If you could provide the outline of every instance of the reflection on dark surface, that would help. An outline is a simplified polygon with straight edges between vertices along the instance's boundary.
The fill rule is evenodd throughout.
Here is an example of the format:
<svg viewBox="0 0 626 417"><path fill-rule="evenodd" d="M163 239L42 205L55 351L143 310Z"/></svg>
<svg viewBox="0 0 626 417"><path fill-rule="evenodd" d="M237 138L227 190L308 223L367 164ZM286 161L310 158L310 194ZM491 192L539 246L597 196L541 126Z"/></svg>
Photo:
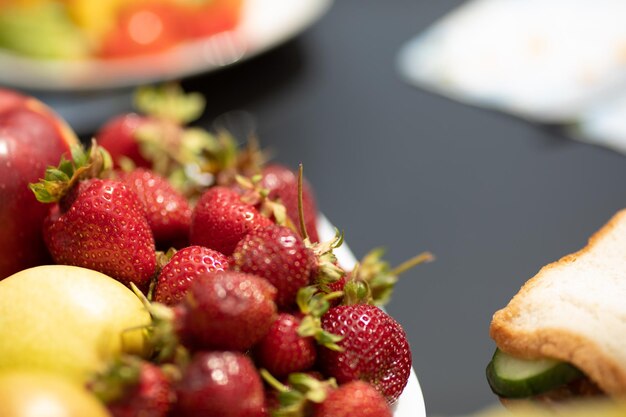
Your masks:
<svg viewBox="0 0 626 417"><path fill-rule="evenodd" d="M301 47L301 42L297 39L264 54L221 71L200 75L185 80L181 83L186 91L197 91L203 93L206 98L206 109L202 121L209 122L226 112L243 109L252 103L268 98L289 87L289 85L296 81L306 63L305 51Z"/></svg>
<svg viewBox="0 0 626 417"><path fill-rule="evenodd" d="M198 91L205 95L207 100L205 115L198 123L208 126L217 117L227 112L244 108L250 104L268 98L284 89L288 88L289 84L295 82L305 64L305 54L300 42L296 39L265 53L246 61L214 71L185 79L181 83L187 91ZM88 140L103 123L111 117L126 112L132 111L132 99L133 89L122 88L103 91L62 93L26 91L27 94L34 95L55 109L69 123L83 141Z"/></svg>

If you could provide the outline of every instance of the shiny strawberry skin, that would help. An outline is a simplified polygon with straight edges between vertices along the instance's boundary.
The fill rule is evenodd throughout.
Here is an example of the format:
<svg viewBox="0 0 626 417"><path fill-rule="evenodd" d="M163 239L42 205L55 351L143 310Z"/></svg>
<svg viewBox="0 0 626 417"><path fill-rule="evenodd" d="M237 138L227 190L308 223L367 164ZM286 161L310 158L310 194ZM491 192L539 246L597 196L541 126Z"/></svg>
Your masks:
<svg viewBox="0 0 626 417"><path fill-rule="evenodd" d="M198 352L193 357L191 361L184 371L181 381L177 385L177 403L174 415L178 417L262 417L266 416L263 384L252 361L245 355L235 352Z"/></svg>
<svg viewBox="0 0 626 417"><path fill-rule="evenodd" d="M229 269L229 262L226 256L214 250L197 245L186 247L176 252L168 262L161 270L158 276L154 294L154 300L167 305L173 305L181 301L186 293L192 281L197 277L210 272L223 271Z"/></svg>
<svg viewBox="0 0 626 417"><path fill-rule="evenodd" d="M345 349L341 352L334 351L321 347L319 354L321 368L326 375L335 377L340 384L360 379L370 383L383 394L389 403L394 402L401 394L409 378L412 358L410 348L403 328L390 316L376 306L361 304L357 305L344 305L331 308L322 318L322 326L325 331L345 337L337 344Z"/></svg>
<svg viewBox="0 0 626 417"><path fill-rule="evenodd" d="M54 205L44 223L44 240L55 262L59 264L80 266L102 272L129 286L131 282L145 291L156 270L156 260L154 238L144 214L142 205L135 194L122 182L111 180L92 179L81 182L78 191L70 195L58 205Z"/></svg>
<svg viewBox="0 0 626 417"><path fill-rule="evenodd" d="M152 121L149 117L139 115L135 113L127 113L115 117L106 122L95 135L99 145L106 149L110 154L117 167L121 158L124 157L131 159L138 167L150 168L151 163L141 155L139 145L135 138L135 134L138 128Z"/></svg>
<svg viewBox="0 0 626 417"><path fill-rule="evenodd" d="M174 401L174 388L162 370L157 366L148 362L144 362L141 366L140 370L139 379L136 385L125 390L125 395L120 399L114 402L106 404L113 417L166 417L170 410Z"/></svg>
<svg viewBox="0 0 626 417"><path fill-rule="evenodd" d="M298 335L297 330L300 323L300 319L292 314L284 313L280 313L272 325L264 338L259 342L255 348L255 357L260 366L266 369L274 376L278 378L282 378L293 372L302 372L311 368L314 364L317 356L316 351L316 343L313 337L302 337Z"/></svg>
<svg viewBox="0 0 626 417"><path fill-rule="evenodd" d="M315 258L311 250L306 247L300 236L287 227L271 225L253 231L246 235L239 243L235 249L233 255L235 269L263 277L269 281L277 290L276 302L281 307L289 307L294 304L297 293L300 288L310 284L313 276L312 272L315 267Z"/></svg>
<svg viewBox="0 0 626 417"><path fill-rule="evenodd" d="M183 247L188 243L192 209L187 199L170 184L168 180L152 171L144 168L138 168L128 172L119 172L118 176L132 191L136 193L145 208L146 216L153 233L157 246L166 251L170 246L177 247Z"/></svg>
<svg viewBox="0 0 626 417"><path fill-rule="evenodd" d="M263 168L262 173L263 177L262 186L270 191L269 198L273 200L279 199L285 207L288 216L295 225L299 224L298 193L298 177L295 172L284 165L276 164L270 164ZM313 242L318 242L319 238L317 227L317 219L318 213L316 200L310 183L304 179L302 189L302 195L303 211L306 229L310 239Z"/></svg>
<svg viewBox="0 0 626 417"><path fill-rule="evenodd" d="M199 276L192 282L186 295L181 303L185 313L179 316L180 321L176 326L183 343L194 350L229 350L246 351L259 341L268 331L276 316L277 308L274 300L276 289L264 279L253 275L232 271L218 271Z"/></svg>
<svg viewBox="0 0 626 417"><path fill-rule="evenodd" d="M392 417L392 413L384 397L371 385L363 381L353 381L342 385L336 389L330 392L325 401L318 405L314 406L313 417L352 417L356 416L363 417Z"/></svg>
<svg viewBox="0 0 626 417"><path fill-rule="evenodd" d="M240 195L235 191L226 187L216 186L210 188L200 197L193 211L190 233L190 244L205 246L216 250L230 257L237 243L252 230L272 224L271 220L261 215L255 207L241 201Z"/></svg>

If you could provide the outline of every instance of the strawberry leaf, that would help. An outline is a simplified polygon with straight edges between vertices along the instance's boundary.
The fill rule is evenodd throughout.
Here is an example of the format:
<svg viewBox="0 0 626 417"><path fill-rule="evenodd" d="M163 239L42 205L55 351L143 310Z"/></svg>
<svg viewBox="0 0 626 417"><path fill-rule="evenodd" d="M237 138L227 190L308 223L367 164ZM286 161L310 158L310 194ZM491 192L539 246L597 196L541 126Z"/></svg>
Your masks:
<svg viewBox="0 0 626 417"><path fill-rule="evenodd" d="M183 125L197 119L202 115L205 105L204 97L199 93L186 93L178 84L170 83L157 87L143 87L137 90L134 99L135 107L142 113L158 118L169 120L178 124Z"/></svg>
<svg viewBox="0 0 626 417"><path fill-rule="evenodd" d="M50 168L46 171L45 176L45 180L50 182L53 181L69 181L71 176L71 172L69 175L61 167L60 169L54 168ZM61 163L60 167L63 165Z"/></svg>
<svg viewBox="0 0 626 417"><path fill-rule="evenodd" d="M388 263L382 259L385 252L383 248L374 248L360 261L358 270L353 270L352 279L356 282L360 282L366 284L369 295L369 302L378 305L383 305L389 302L395 285L398 281L399 275L420 264L434 260L434 256L429 252L423 252L392 269ZM356 295L351 288L351 294L347 297L351 297L355 294L358 299L361 295Z"/></svg>
<svg viewBox="0 0 626 417"><path fill-rule="evenodd" d="M343 349L336 344L344 337L327 332L323 329L321 323L321 317L330 309L330 300L342 296L343 292L337 292L328 294L318 292L317 286L308 286L300 289L297 295L297 302L301 312L305 314L300 323L297 329L297 334L301 337L313 337L317 343L333 350L341 351Z"/></svg>
<svg viewBox="0 0 626 417"><path fill-rule="evenodd" d="M90 148L87 152L82 145L73 146L71 150L72 156L72 160L68 160L62 155L58 167L48 167L45 172L43 179L36 183L29 184L29 187L33 192L38 201L45 203L52 203L60 201L79 181L90 178L97 178L110 170L112 166L112 161L108 152L102 148L98 147L94 139Z"/></svg>
<svg viewBox="0 0 626 417"><path fill-rule="evenodd" d="M307 400L317 403L321 403L327 398L327 389L329 385L334 383L334 380L324 381L319 380L305 373L291 373L288 378L288 382L291 387L298 392L302 393Z"/></svg>

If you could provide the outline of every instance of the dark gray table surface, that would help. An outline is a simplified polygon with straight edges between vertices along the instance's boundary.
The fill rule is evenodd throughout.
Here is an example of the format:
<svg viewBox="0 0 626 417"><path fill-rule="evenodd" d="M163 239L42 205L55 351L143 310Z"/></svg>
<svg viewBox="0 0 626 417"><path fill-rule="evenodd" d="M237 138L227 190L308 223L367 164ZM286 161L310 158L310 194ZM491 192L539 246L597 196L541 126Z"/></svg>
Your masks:
<svg viewBox="0 0 626 417"><path fill-rule="evenodd" d="M200 123L208 126L218 114L241 109L255 117L262 145L273 150L276 160L295 167L302 161L306 175L315 188L321 210L345 233L347 242L358 258L377 245L387 247L387 259L394 265L423 250L431 250L438 260L407 273L398 285L388 311L406 328L413 351L413 363L424 394L428 415L457 415L475 411L496 402L483 374L494 348L488 334L490 319L541 266L583 246L588 236L625 204L626 158L618 153L572 141L554 129L534 125L506 115L466 106L412 87L401 79L394 64L400 46L461 2L457 0L417 1L338 0L324 17L296 39L264 55L224 70L183 81L186 89L204 92L210 104Z"/></svg>

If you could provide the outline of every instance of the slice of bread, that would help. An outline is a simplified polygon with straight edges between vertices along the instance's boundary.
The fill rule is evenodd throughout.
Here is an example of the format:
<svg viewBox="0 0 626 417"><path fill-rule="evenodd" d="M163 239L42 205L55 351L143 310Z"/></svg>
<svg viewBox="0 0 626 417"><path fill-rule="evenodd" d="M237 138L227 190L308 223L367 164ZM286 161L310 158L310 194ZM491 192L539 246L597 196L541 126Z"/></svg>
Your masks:
<svg viewBox="0 0 626 417"><path fill-rule="evenodd" d="M494 314L489 333L501 350L522 358L550 357L569 362L579 368L606 393L613 396L626 395L626 209L619 212L605 225L591 237L586 247L544 267L524 285L507 306Z"/></svg>

